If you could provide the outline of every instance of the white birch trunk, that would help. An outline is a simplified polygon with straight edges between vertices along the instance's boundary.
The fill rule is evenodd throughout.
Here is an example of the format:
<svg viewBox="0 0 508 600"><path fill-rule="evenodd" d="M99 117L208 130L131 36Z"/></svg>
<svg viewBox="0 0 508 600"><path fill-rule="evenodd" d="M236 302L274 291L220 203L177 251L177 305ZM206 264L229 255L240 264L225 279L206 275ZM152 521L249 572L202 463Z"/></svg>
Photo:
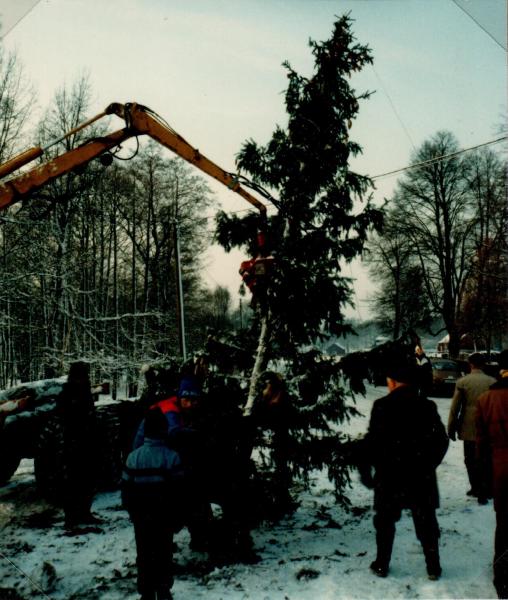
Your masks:
<svg viewBox="0 0 508 600"><path fill-rule="evenodd" d="M256 395L259 379L266 366L266 357L269 339L269 310L261 316L261 327L255 361L250 380L248 396L247 401L244 407L243 412L244 416L248 416L251 414Z"/></svg>

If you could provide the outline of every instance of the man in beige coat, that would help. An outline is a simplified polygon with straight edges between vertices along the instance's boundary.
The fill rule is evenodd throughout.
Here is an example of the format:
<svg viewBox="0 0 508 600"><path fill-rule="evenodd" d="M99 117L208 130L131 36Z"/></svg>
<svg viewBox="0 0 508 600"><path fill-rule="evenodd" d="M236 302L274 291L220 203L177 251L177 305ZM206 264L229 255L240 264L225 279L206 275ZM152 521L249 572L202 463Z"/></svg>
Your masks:
<svg viewBox="0 0 508 600"><path fill-rule="evenodd" d="M478 497L478 504L487 504L487 494L484 483L485 478L479 471L480 467L476 457L476 434L475 417L479 397L495 382L494 378L484 373L483 368L485 364L484 357L478 353L474 353L469 356L470 373L457 380L455 389L450 408L448 423L448 434L451 440L455 441L457 433L459 439L463 441L464 447L464 460L471 488L466 495Z"/></svg>

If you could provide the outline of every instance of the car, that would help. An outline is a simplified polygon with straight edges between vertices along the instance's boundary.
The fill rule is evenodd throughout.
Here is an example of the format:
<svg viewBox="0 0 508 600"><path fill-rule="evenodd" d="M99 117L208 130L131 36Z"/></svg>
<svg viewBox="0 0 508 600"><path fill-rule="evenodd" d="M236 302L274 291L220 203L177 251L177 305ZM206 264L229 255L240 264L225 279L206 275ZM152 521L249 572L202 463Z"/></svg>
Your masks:
<svg viewBox="0 0 508 600"><path fill-rule="evenodd" d="M458 361L451 359L436 358L431 359L433 380L432 393L438 395L445 395L452 396L456 382L459 378L465 375L467 371L466 363L462 361Z"/></svg>

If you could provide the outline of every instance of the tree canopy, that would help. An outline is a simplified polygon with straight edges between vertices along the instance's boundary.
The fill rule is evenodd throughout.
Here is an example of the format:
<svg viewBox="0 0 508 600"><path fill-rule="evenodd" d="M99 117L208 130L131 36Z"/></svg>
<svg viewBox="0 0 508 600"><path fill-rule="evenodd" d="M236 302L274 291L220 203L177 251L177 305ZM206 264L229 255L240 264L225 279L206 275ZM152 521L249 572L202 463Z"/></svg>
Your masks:
<svg viewBox="0 0 508 600"><path fill-rule="evenodd" d="M480 149L472 153L461 153L457 138L449 131L439 131L423 143L411 159L412 168L399 180L389 204L389 217L381 235L372 242L368 259L377 270L385 286L381 289L376 306L378 318L394 324L394 331L400 331L401 326L429 330L433 316L439 316L450 336L449 351L452 356L458 356L461 336L468 336L470 347L490 349L494 341L496 328L502 330L505 322L507 280L504 269L499 267L506 264L506 166L501 157L489 149ZM495 344L503 343L498 335Z"/></svg>

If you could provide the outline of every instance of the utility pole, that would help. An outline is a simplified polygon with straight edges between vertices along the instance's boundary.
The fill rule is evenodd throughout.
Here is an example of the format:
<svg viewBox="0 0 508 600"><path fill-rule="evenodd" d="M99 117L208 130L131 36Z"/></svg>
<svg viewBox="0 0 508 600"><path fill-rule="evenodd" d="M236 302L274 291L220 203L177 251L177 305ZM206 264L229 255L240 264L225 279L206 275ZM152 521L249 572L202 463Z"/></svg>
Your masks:
<svg viewBox="0 0 508 600"><path fill-rule="evenodd" d="M175 251L175 271L177 294L177 318L181 356L185 362L187 359L186 338L185 331L184 304L181 268L181 262L180 243L178 217L178 181L175 196L175 217L173 223L174 251Z"/></svg>

